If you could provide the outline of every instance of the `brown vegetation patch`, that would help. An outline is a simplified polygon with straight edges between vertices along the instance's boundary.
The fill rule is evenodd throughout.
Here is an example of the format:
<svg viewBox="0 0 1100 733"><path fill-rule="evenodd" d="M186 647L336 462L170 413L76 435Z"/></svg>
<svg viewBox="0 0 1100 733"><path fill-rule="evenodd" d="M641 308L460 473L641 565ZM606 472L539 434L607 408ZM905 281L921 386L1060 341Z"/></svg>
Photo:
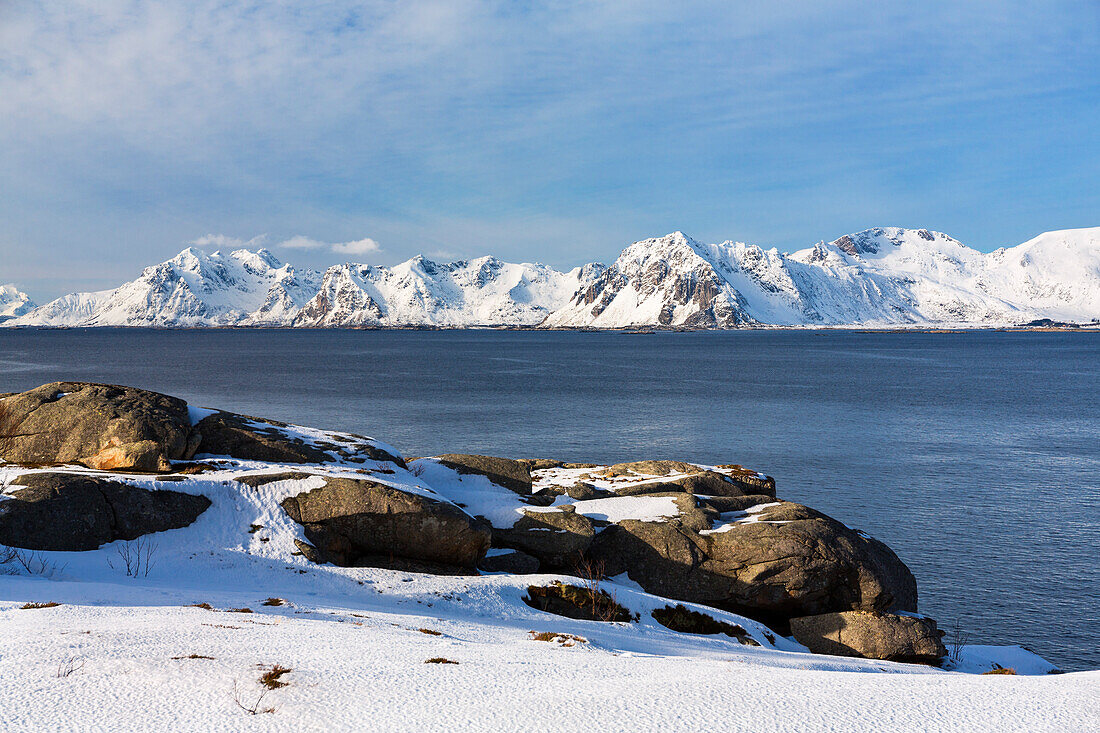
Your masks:
<svg viewBox="0 0 1100 733"><path fill-rule="evenodd" d="M419 628L418 631L424 634L436 636L441 636L442 632L436 630L425 628Z"/></svg>
<svg viewBox="0 0 1100 733"><path fill-rule="evenodd" d="M441 657L434 657L426 660L425 659L425 663L434 664L458 664L458 662L456 661Z"/></svg>
<svg viewBox="0 0 1100 733"><path fill-rule="evenodd" d="M215 658L211 656L196 654L189 654L191 655L175 656L170 658L173 660L182 660L186 659L201 660L214 660Z"/></svg>
<svg viewBox="0 0 1100 733"><path fill-rule="evenodd" d="M587 644L588 640L583 637L561 632L541 632L529 631L530 640L557 643L564 647L571 647L577 644Z"/></svg>
<svg viewBox="0 0 1100 733"><path fill-rule="evenodd" d="M276 607L283 606L287 605L287 601L284 599L276 597L270 597L265 600L262 603L263 606L267 606Z"/></svg>
<svg viewBox="0 0 1100 733"><path fill-rule="evenodd" d="M681 604L653 610L652 616L660 624L674 631L686 633L710 635L723 634L735 638L742 644L753 646L760 646L759 642L752 638L742 626L720 621L706 614L690 610Z"/></svg>
<svg viewBox="0 0 1100 733"><path fill-rule="evenodd" d="M291 672L293 670L277 664L272 666L268 669L260 676L259 681L261 685L270 690L278 689L289 685L289 683L281 680L281 677Z"/></svg>
<svg viewBox="0 0 1100 733"><path fill-rule="evenodd" d="M61 605L59 602L28 602L21 606L20 609L25 610L49 608L57 607Z"/></svg>
<svg viewBox="0 0 1100 733"><path fill-rule="evenodd" d="M605 591L566 584L556 581L548 586L529 586L527 595L522 600L528 605L539 610L554 614L577 619L611 622L616 621L629 622L637 619L629 610L616 602L612 596Z"/></svg>
<svg viewBox="0 0 1100 733"><path fill-rule="evenodd" d="M981 673L984 675L1017 675L1017 671L1013 668L1001 667L999 666L994 669Z"/></svg>

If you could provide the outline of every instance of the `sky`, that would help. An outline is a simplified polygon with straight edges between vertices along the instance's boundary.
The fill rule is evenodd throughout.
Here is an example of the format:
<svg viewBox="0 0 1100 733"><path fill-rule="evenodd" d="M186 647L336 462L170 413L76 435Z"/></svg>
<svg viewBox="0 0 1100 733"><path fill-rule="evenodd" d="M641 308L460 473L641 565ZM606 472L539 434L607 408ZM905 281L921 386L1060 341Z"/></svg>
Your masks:
<svg viewBox="0 0 1100 733"><path fill-rule="evenodd" d="M680 230L702 241L738 240L791 251L876 225L941 230L982 251L1020 243L1046 230L1100 225L1100 1L904 2L463 2L86 2L47 3L0 0L0 282L14 282L40 302L70 291L113 287L193 243L206 249L265 246L295 265L318 267L345 261L393 264L419 253L446 260L493 254L510 261L538 261L564 268L595 260L610 262L629 242Z"/></svg>

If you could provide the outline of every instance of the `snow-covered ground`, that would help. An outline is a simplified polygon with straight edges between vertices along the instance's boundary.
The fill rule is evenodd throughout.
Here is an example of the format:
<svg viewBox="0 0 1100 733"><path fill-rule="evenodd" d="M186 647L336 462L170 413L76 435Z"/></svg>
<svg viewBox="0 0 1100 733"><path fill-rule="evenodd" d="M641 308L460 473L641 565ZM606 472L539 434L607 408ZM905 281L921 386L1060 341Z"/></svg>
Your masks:
<svg viewBox="0 0 1100 733"><path fill-rule="evenodd" d="M1050 676L1051 664L1018 647L967 647L957 668L967 673L1012 666L1019 675L976 675L915 665L814 655L746 617L686 604L744 628L761 646L746 646L731 638L677 633L658 624L649 612L668 603L628 582L604 581L602 586L639 617L635 622L611 623L568 619L536 610L523 602L527 587L566 576L439 576L400 571L313 564L295 552L302 530L278 506L279 499L315 486L317 477L287 479L254 487L233 480L239 475L300 470L304 467L224 459L214 471L167 481L157 476L115 475L136 486L205 494L213 503L191 526L143 537L144 548L153 547L151 570L127 577L119 541L89 552L43 552L30 557L33 574L10 562L0 577L0 718L6 731L70 729L83 730L595 730L1097 730L1100 726L1100 671ZM457 475L435 462L417 461L410 472L383 462L338 463L308 466L309 472L362 477L518 516L507 491L476 477ZM267 692L251 715L263 690L258 679L275 664L290 670L278 679L288 685ZM637 497L633 511L654 515L675 509ZM530 632L566 633L584 640L537 641ZM27 469L0 466L0 487ZM576 504L595 515L608 510L594 500ZM339 443L340 436L302 435ZM267 599L283 599L286 605L263 605ZM429 663L435 657L458 663Z"/></svg>

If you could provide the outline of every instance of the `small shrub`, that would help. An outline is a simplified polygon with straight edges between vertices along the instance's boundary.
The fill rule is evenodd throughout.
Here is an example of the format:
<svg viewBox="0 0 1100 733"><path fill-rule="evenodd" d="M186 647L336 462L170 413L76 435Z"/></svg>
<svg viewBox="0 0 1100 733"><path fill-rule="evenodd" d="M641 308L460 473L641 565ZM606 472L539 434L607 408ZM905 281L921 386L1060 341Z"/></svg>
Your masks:
<svg viewBox="0 0 1100 733"><path fill-rule="evenodd" d="M191 604L190 608L191 607L199 608L210 611L214 611L215 610L213 606L206 602L199 602L200 603Z"/></svg>
<svg viewBox="0 0 1100 733"><path fill-rule="evenodd" d="M984 675L1017 675L1016 669L1005 667L997 666L993 669L982 673Z"/></svg>
<svg viewBox="0 0 1100 733"><path fill-rule="evenodd" d="M540 632L530 631L529 633L531 640L557 643L564 647L571 647L577 644L587 644L588 640L583 637L561 632Z"/></svg>
<svg viewBox="0 0 1100 733"><path fill-rule="evenodd" d="M284 599L276 597L270 597L262 602L262 605L265 606L277 607L286 605L287 601Z"/></svg>
<svg viewBox="0 0 1100 733"><path fill-rule="evenodd" d="M28 575L34 575L51 578L61 573L65 566L58 567L54 562L48 560L41 552L0 545L0 572L7 574L19 574L21 570ZM10 570L3 568L7 566Z"/></svg>
<svg viewBox="0 0 1100 733"><path fill-rule="evenodd" d="M30 602L26 603L20 607L23 610L41 609L57 607L61 605L59 602Z"/></svg>
<svg viewBox="0 0 1100 733"><path fill-rule="evenodd" d="M262 674L259 679L260 684L268 690L273 690L288 686L289 682L283 682L280 678L293 670L276 664Z"/></svg>
<svg viewBox="0 0 1100 733"><path fill-rule="evenodd" d="M753 646L760 646L759 642L752 638L742 626L720 621L706 614L690 610L681 604L653 610L652 616L660 624L674 631L686 633L710 635L723 634L735 638L742 644Z"/></svg>
<svg viewBox="0 0 1100 733"><path fill-rule="evenodd" d="M159 545L154 540L142 537L134 541L127 541L117 547L117 553L127 577L147 577L156 563L154 558ZM107 561L108 566L114 569L115 565L108 556Z"/></svg>
<svg viewBox="0 0 1100 733"><path fill-rule="evenodd" d="M85 660L82 658L71 656L59 663L57 668L56 677L60 679L66 678L77 672L81 671L85 665Z"/></svg>
<svg viewBox="0 0 1100 733"><path fill-rule="evenodd" d="M172 660L181 660L185 659L202 660L214 660L215 658L211 656L197 654L192 654L188 655L171 657Z"/></svg>
<svg viewBox="0 0 1100 733"><path fill-rule="evenodd" d="M425 663L432 664L458 664L458 662L456 661L441 657L434 657L426 660L425 659Z"/></svg>
<svg viewBox="0 0 1100 733"><path fill-rule="evenodd" d="M241 608L233 608L227 609L227 612L241 613L250 614L254 612L248 607L243 607Z"/></svg>
<svg viewBox="0 0 1100 733"><path fill-rule="evenodd" d="M963 649L969 641L969 635L963 631L961 624L958 619L955 619L952 626L948 643L947 645L950 650L950 659L956 663L960 661L961 653Z"/></svg>
<svg viewBox="0 0 1100 733"><path fill-rule="evenodd" d="M250 703L246 701L244 695L239 688L238 682L234 679L233 688L233 699L236 705L250 715L267 714L272 714L276 712L276 707L272 706L262 707L262 700L272 691L268 688L264 688L260 691L258 696Z"/></svg>
<svg viewBox="0 0 1100 733"><path fill-rule="evenodd" d="M249 534L254 534L265 528L263 524L251 524L249 530L248 529Z"/></svg>
<svg viewBox="0 0 1100 733"><path fill-rule="evenodd" d="M425 628L421 628L417 630L424 634L436 636L441 636L442 632L436 630Z"/></svg>

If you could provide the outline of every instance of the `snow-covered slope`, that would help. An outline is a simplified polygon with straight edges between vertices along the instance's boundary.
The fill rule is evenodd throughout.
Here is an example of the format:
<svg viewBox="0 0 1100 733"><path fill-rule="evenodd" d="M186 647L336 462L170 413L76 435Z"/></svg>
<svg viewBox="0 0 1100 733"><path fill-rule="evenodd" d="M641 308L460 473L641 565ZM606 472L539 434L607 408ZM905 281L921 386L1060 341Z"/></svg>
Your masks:
<svg viewBox="0 0 1100 733"><path fill-rule="evenodd" d="M1080 322L1100 321L1100 228L1049 232L1022 244L983 254L944 234L923 229L874 228L789 254L737 241L703 245L680 232L628 245L611 267L591 263L563 273L541 264L511 264L492 257L441 264L419 256L392 267L346 263L319 273L282 264L265 250L206 254L191 248L169 261L146 269L138 279L111 291L72 294L10 319L4 325L83 326L295 326L299 327L506 326L584 328L664 327L719 328L765 325L844 326L944 325L961 326L1015 325L1039 319Z"/></svg>
<svg viewBox="0 0 1100 733"><path fill-rule="evenodd" d="M792 730L1094 730L1100 722L1096 704L1100 671L1050 675L1052 665L1020 647L963 646L952 671L914 664L813 654L749 618L687 602L684 607L745 629L755 645L725 635L678 632L657 622L652 612L673 602L642 591L625 576L598 580L599 588L636 615L632 621L589 621L548 613L523 602L531 585L586 582L566 575L494 573L451 575L313 563L299 550L307 535L280 505L284 499L323 486L327 477L363 478L410 493L517 516L519 494L424 459L409 470L394 462L355 460L281 464L202 455L201 472L160 475L99 472L75 466L63 469L140 488L206 496L211 504L191 525L77 552L27 551L0 564L0 713L5 731L178 729L183 730L555 730L783 731ZM59 470L0 464L0 505L19 495L18 476ZM286 431L313 445L341 445L353 436L284 425ZM260 679L277 665L283 670L269 690ZM581 501L576 511L599 515L598 501ZM997 666L1014 668L1018 675L979 675ZM660 497L625 497L635 506ZM195 422L213 411L191 408ZM267 483L245 482L261 474L274 478ZM127 558L146 558L133 569Z"/></svg>
<svg viewBox="0 0 1100 733"><path fill-rule="evenodd" d="M0 284L0 322L5 320L23 315L33 309L35 305L26 294L22 292L13 284Z"/></svg>
<svg viewBox="0 0 1100 733"><path fill-rule="evenodd" d="M1012 325L1040 318L1085 322L1100 319L1100 228L1052 232L1015 247L983 254L940 232L876 227L790 254L743 243L701 244L679 232L632 244L591 286L576 293L569 304L546 319L545 326L610 328L648 326L733 327L744 325L895 325L899 324Z"/></svg>

